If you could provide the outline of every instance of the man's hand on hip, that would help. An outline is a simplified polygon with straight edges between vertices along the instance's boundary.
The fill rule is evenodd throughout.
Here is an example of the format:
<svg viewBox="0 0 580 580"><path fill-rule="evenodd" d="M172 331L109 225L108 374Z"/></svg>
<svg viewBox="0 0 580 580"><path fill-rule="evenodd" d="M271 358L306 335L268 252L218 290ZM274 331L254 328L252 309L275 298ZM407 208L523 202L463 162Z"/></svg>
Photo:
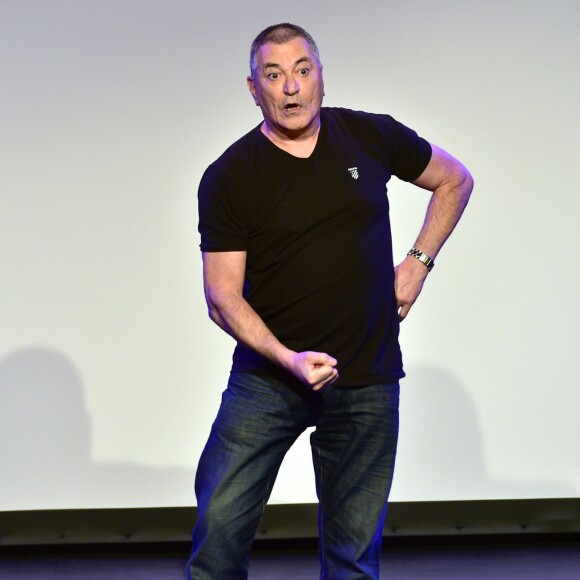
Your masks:
<svg viewBox="0 0 580 580"><path fill-rule="evenodd" d="M399 310L399 320L402 321L407 315L421 292L428 270L420 261L413 257L408 257L395 268L395 292L397 303Z"/></svg>

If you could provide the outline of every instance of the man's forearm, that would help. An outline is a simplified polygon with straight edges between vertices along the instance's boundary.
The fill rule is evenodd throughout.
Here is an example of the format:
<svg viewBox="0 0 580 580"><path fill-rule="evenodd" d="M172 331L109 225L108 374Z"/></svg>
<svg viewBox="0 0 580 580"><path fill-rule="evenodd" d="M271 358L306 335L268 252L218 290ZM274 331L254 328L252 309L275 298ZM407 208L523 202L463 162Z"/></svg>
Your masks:
<svg viewBox="0 0 580 580"><path fill-rule="evenodd" d="M244 298L234 293L209 292L208 297L209 312L212 320L225 331L237 340L288 371L301 381L309 386L314 390L319 390L338 379L337 360L326 353L308 351L296 352L284 346L268 328L264 322Z"/></svg>
<svg viewBox="0 0 580 580"><path fill-rule="evenodd" d="M473 180L466 168L458 168L456 173L447 181L434 190L431 197L422 229L414 245L434 259L441 248L452 232L457 224L469 200L473 185Z"/></svg>
<svg viewBox="0 0 580 580"><path fill-rule="evenodd" d="M204 270L204 289L210 317L221 328L238 341L277 365L285 369L314 390L319 390L338 379L337 360L328 354L310 351L296 352L283 345L267 326L260 316L243 297L243 289L245 276L246 254L242 251L203 253Z"/></svg>
<svg viewBox="0 0 580 580"><path fill-rule="evenodd" d="M473 186L473 180L468 170L457 160L435 145L432 145L432 157L426 169L420 177L412 183L432 192L424 223L415 244L416 248L434 259L457 224L468 202ZM414 257L408 256L395 269L395 292L399 309L399 319L404 319L415 302L421 291L429 269Z"/></svg>
<svg viewBox="0 0 580 580"><path fill-rule="evenodd" d="M217 291L208 293L207 298L210 318L221 328L236 340L242 343L276 364L288 368L290 359L295 353L283 345L268 328L261 318L244 298L235 294Z"/></svg>

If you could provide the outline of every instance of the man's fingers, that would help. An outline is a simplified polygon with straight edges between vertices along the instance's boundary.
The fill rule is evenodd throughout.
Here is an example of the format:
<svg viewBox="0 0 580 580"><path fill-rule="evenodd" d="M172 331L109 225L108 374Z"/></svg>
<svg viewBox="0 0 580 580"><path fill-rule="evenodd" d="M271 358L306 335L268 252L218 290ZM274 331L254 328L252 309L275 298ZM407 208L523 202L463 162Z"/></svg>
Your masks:
<svg viewBox="0 0 580 580"><path fill-rule="evenodd" d="M337 380L339 376L339 374L336 368L333 368L332 371L325 379L320 382L315 384L311 387L313 391L318 391L322 390Z"/></svg>
<svg viewBox="0 0 580 580"><path fill-rule="evenodd" d="M399 312L399 321L403 321L409 313L410 307L409 305L404 305L400 307Z"/></svg>
<svg viewBox="0 0 580 580"><path fill-rule="evenodd" d="M315 384L322 381L326 380L338 372L334 366L326 365L315 365L311 371L312 383Z"/></svg>
<svg viewBox="0 0 580 580"><path fill-rule="evenodd" d="M317 365L311 370L309 382L312 390L319 391L333 382L338 378L338 371L335 367L328 364L323 365ZM335 365L336 361L330 357Z"/></svg>
<svg viewBox="0 0 580 580"><path fill-rule="evenodd" d="M337 365L337 360L329 355L325 353L313 352L309 352L309 363L316 365L324 365L333 367Z"/></svg>
<svg viewBox="0 0 580 580"><path fill-rule="evenodd" d="M335 381L338 377L336 366L338 362L335 358L325 353L310 351L304 351L294 355L293 373L303 382L307 384L311 388L316 390Z"/></svg>

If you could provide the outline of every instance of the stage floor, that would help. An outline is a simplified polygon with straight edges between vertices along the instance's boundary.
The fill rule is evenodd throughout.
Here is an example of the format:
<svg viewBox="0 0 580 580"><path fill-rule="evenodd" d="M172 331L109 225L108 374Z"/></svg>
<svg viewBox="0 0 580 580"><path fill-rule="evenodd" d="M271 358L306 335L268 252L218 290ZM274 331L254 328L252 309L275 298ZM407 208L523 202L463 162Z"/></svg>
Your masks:
<svg viewBox="0 0 580 580"><path fill-rule="evenodd" d="M509 546L385 548L382 560L381 578L392 580L494 580L509 579L580 580L580 545L567 543L562 545L519 545ZM183 552L146 554L83 553L52 555L35 555L31 553L14 555L0 554L0 580L61 580L126 580L139 579L166 580L183 579L187 555ZM315 550L259 551L252 554L249 580L315 580L318 576L318 562Z"/></svg>

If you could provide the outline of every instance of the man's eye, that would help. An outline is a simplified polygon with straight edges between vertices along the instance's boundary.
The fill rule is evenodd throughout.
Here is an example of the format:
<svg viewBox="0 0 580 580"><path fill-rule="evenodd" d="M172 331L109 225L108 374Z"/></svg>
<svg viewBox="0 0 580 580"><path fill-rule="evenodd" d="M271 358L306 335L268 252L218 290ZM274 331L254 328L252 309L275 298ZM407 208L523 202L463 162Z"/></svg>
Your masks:
<svg viewBox="0 0 580 580"><path fill-rule="evenodd" d="M309 75L310 69L306 68L303 68L299 70L299 74L304 77Z"/></svg>
<svg viewBox="0 0 580 580"><path fill-rule="evenodd" d="M279 73L269 73L268 76L269 79L272 80L277 80L279 77Z"/></svg>

